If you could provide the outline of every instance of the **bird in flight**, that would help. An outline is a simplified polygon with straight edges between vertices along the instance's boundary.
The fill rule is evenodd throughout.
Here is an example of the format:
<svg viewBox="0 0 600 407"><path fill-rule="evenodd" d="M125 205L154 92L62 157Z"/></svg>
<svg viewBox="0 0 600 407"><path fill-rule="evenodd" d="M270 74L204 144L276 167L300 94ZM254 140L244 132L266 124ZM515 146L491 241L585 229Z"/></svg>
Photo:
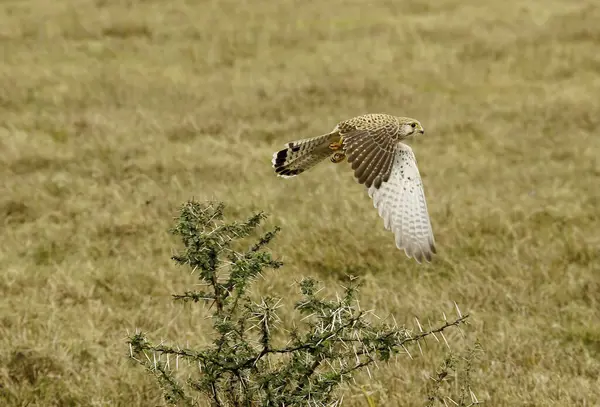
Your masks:
<svg viewBox="0 0 600 407"><path fill-rule="evenodd" d="M296 176L329 157L331 162L338 163L345 161L350 163L356 179L359 183L365 185L376 209L384 221L384 227L394 233L396 246L404 251L409 258L413 258L420 264L424 258L429 263L436 249L421 178L412 148L401 141L413 136L424 134L424 130L420 122L414 119L383 114L365 114L338 123L332 131L321 136L288 142L285 148L273 154L272 164L276 174L281 177L287 178Z"/></svg>

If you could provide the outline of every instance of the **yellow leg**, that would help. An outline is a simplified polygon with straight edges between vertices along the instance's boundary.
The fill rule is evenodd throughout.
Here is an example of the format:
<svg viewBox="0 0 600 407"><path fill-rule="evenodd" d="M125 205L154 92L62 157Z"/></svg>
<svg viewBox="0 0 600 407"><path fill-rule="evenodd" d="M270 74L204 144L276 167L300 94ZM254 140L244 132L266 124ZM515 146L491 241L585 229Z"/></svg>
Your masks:
<svg viewBox="0 0 600 407"><path fill-rule="evenodd" d="M346 157L344 153L341 152L337 152L333 154L330 159L332 163L337 163L335 164L342 162Z"/></svg>
<svg viewBox="0 0 600 407"><path fill-rule="evenodd" d="M334 151L336 151L342 148L343 146L343 137L340 137L340 140L332 143L330 143L329 148Z"/></svg>

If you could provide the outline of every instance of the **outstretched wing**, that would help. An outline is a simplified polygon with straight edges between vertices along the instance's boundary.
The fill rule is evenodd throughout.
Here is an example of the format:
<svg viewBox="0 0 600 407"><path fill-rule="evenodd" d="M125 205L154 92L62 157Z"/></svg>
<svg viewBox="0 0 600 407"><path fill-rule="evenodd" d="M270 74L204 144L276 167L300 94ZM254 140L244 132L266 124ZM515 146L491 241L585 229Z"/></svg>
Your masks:
<svg viewBox="0 0 600 407"><path fill-rule="evenodd" d="M381 184L389 179L391 171L397 143L392 137L395 136L394 127L390 125L374 129L351 129L345 132L340 129L343 145L344 152L354 171L354 175L358 182L368 187L374 186L379 187Z"/></svg>
<svg viewBox="0 0 600 407"><path fill-rule="evenodd" d="M428 213L422 182L414 154L408 145L398 142L389 179L378 188L374 185L368 189L368 194L373 200L374 207L378 209L379 215L383 218L385 228L394 232L396 245L399 249L403 249L408 257L413 257L420 263L424 257L429 262L436 251L432 229Z"/></svg>

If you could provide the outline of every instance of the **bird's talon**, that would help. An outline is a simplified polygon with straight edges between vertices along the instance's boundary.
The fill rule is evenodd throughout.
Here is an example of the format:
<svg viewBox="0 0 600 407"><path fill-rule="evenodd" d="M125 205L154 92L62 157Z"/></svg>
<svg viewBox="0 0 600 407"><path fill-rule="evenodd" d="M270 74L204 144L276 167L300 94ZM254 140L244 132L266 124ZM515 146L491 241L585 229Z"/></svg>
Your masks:
<svg viewBox="0 0 600 407"><path fill-rule="evenodd" d="M346 158L345 154L340 152L336 152L336 153L332 155L331 160L332 163L338 163L342 162Z"/></svg>
<svg viewBox="0 0 600 407"><path fill-rule="evenodd" d="M334 142L329 145L329 149L333 150L334 151L338 150L342 148L342 143L340 142Z"/></svg>

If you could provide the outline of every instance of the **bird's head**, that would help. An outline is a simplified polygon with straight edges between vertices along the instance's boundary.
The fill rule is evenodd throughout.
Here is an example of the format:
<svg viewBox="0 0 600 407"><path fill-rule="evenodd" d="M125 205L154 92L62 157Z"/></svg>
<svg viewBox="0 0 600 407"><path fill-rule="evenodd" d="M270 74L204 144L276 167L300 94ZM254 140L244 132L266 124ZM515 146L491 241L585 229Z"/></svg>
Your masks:
<svg viewBox="0 0 600 407"><path fill-rule="evenodd" d="M411 118L403 117L398 118L400 126L400 134L401 138L406 138L410 136L416 136L424 133L424 129L419 121Z"/></svg>

